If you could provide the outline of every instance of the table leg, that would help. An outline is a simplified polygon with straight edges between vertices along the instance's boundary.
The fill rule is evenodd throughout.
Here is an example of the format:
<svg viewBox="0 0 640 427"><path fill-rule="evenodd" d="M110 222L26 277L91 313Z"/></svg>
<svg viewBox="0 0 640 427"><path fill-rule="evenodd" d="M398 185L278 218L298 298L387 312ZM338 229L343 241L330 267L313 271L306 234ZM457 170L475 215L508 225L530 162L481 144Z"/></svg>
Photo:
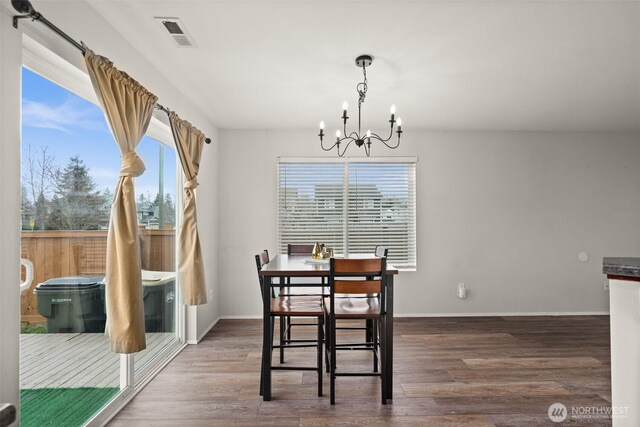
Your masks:
<svg viewBox="0 0 640 427"><path fill-rule="evenodd" d="M272 320L270 311L271 295L271 277L267 276L264 276L263 291L263 346L262 369L262 393L264 401L271 401L271 387L272 341L271 324Z"/></svg>
<svg viewBox="0 0 640 427"><path fill-rule="evenodd" d="M394 288L393 283L394 276L390 274L387 277L386 304L386 312L384 321L385 323L384 331L386 340L385 344L386 348L385 361L385 375L386 379L385 383L386 387L386 399L393 399L393 320L394 312L393 307L394 303L393 296L393 292Z"/></svg>

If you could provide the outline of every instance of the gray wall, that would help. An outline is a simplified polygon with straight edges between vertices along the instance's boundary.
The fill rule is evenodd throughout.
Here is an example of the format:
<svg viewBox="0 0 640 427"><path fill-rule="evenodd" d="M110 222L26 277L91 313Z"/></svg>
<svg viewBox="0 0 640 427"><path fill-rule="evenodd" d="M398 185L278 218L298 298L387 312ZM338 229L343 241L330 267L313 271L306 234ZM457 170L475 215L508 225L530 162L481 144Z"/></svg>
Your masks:
<svg viewBox="0 0 640 427"><path fill-rule="evenodd" d="M640 167L640 134L600 133L496 132L413 132L407 127L400 150L374 149L374 155L417 156L418 269L414 272L402 272L396 282L396 314L403 315L608 312L608 294L603 290L602 256L640 256ZM257 316L261 312L253 254L265 248L276 252L276 157L322 156L314 130L308 132L288 131L220 131L220 252L221 316ZM469 292L465 301L455 297L458 282L465 282ZM581 250L591 257L585 264L577 259Z"/></svg>

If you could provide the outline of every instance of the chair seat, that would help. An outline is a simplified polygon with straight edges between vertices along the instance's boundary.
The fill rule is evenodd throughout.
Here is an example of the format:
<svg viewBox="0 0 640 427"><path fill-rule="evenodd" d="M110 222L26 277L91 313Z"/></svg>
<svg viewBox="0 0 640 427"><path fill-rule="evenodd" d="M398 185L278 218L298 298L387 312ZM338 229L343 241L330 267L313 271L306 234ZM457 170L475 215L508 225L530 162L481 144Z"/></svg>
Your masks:
<svg viewBox="0 0 640 427"><path fill-rule="evenodd" d="M277 297L271 299L271 314L277 316L312 316L316 317L325 315L322 308L322 301L320 296L298 296L284 297Z"/></svg>
<svg viewBox="0 0 640 427"><path fill-rule="evenodd" d="M358 318L356 319L371 318L376 318L380 316L380 308L379 299L375 297L364 297L360 298L344 297L335 297L334 301L335 317L339 319ZM329 313L330 307L330 298L324 298L324 308L326 313Z"/></svg>

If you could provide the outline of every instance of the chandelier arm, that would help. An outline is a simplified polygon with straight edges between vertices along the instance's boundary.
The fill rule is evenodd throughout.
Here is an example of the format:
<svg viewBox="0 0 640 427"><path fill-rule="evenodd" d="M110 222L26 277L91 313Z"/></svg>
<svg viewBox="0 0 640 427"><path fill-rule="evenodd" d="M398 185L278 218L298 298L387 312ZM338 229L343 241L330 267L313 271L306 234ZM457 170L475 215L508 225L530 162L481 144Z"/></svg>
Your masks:
<svg viewBox="0 0 640 427"><path fill-rule="evenodd" d="M348 138L350 138L354 140L360 139L358 138L360 137L358 133L354 131L353 131L349 134ZM355 134L355 138L354 136Z"/></svg>
<svg viewBox="0 0 640 427"><path fill-rule="evenodd" d="M344 147L344 148L341 155L340 152L340 147L337 148L339 157L343 157L346 152L346 151L349 146L353 141L353 139L349 138L348 137L349 141ZM348 138L343 138L343 140L346 140Z"/></svg>
<svg viewBox="0 0 640 427"><path fill-rule="evenodd" d="M398 140L396 145L394 146L387 144L386 141L381 141L384 145L391 149L395 149L399 147L400 142L400 138L398 135Z"/></svg>
<svg viewBox="0 0 640 427"><path fill-rule="evenodd" d="M325 151L329 151L333 149L337 144L337 142L332 145L331 147L327 148L324 147L322 139L321 140L321 148Z"/></svg>
<svg viewBox="0 0 640 427"><path fill-rule="evenodd" d="M398 137L398 141L396 145L394 146L387 144L387 141L389 141L393 135L393 131L390 136L386 139L381 138L380 136L374 133L371 134L371 138L378 141L383 143L383 144L389 148L394 149L399 147L400 139L399 135Z"/></svg>
<svg viewBox="0 0 640 427"><path fill-rule="evenodd" d="M371 134L371 137L376 139L381 142L386 142L390 140L393 135L393 131L392 130L388 138L385 139L379 136L378 134L374 133Z"/></svg>

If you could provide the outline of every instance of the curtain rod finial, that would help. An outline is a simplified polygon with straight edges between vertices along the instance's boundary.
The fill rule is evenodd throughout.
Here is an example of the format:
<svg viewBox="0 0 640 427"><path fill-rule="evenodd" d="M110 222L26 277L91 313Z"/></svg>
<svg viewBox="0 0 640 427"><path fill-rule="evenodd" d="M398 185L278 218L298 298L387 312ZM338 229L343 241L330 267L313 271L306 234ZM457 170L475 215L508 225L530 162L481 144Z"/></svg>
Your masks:
<svg viewBox="0 0 640 427"><path fill-rule="evenodd" d="M26 14L30 14L36 11L28 0L12 0L11 2L14 9L20 13Z"/></svg>
<svg viewBox="0 0 640 427"><path fill-rule="evenodd" d="M206 138L205 141L206 144L210 144L211 143L211 139L210 138Z"/></svg>

